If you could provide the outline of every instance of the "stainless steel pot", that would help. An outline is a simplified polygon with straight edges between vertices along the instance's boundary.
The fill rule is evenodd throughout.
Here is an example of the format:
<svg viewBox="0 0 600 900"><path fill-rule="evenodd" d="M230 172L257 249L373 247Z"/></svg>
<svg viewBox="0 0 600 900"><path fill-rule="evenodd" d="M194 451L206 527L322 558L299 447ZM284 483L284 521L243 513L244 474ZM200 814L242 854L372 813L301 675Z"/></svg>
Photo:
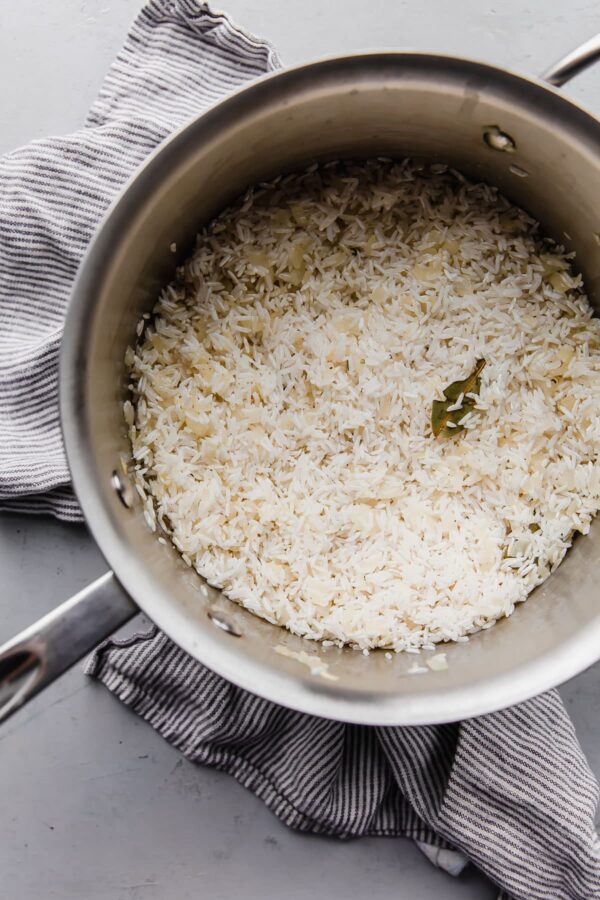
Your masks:
<svg viewBox="0 0 600 900"><path fill-rule="evenodd" d="M553 67L541 82L468 60L410 53L377 53L331 59L270 75L241 90L180 130L147 161L111 208L84 259L74 291L62 349L60 378L63 431L74 485L90 529L113 570L0 649L0 718L6 717L135 613L138 606L188 653L235 684L278 703L316 715L365 724L410 725L448 721L488 712L528 698L575 675L600 657L600 523L595 523L589 536L578 540L557 572L507 619L472 637L469 643L446 645L449 669L413 677L406 672L414 658L398 654L391 663L382 654L319 647L257 618L211 588L145 526L140 503L119 462L129 454L121 406L127 389L123 358L141 314L152 307L160 289L174 274L173 241L184 258L199 227L248 185L317 160L380 155L420 157L449 163L477 180L487 180L541 221L546 231L575 251L592 302L600 309L600 122L554 89L600 55L600 35ZM275 652L280 647L321 656L335 680L325 680L295 659Z"/></svg>

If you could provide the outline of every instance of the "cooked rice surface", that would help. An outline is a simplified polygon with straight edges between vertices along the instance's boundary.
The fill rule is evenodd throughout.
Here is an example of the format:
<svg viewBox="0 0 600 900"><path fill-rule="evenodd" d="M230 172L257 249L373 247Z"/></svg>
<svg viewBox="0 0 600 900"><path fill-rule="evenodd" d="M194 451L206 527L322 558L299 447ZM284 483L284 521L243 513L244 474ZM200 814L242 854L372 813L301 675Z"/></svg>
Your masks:
<svg viewBox="0 0 600 900"><path fill-rule="evenodd" d="M462 638L508 614L560 563L576 531L586 533L600 505L600 327L563 250L540 238L536 223L486 185L474 184L441 166L373 161L363 164L336 164L283 178L250 191L199 235L196 251L162 295L136 346L127 351L133 398L125 404L139 489L145 500L147 521L167 532L186 560L214 585L258 615L307 637L372 648L409 649ZM478 358L486 360L475 408L457 437L432 437L431 405L451 382L470 375Z"/></svg>

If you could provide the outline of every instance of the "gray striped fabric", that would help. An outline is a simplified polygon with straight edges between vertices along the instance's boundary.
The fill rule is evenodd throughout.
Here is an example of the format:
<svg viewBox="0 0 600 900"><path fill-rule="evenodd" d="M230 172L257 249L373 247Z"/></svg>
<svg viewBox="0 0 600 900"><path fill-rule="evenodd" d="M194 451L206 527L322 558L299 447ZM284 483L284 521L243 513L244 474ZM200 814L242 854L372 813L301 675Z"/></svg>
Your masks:
<svg viewBox="0 0 600 900"><path fill-rule="evenodd" d="M526 900L592 900L600 897L600 844L593 824L599 791L557 692L548 693L511 709L458 724L412 728L370 728L328 721L281 708L234 687L186 655L163 634L154 629L146 635L103 644L86 668L192 761L226 770L258 795L289 827L341 837L369 835L403 835L442 850L436 861L445 868L460 871L460 857L442 851L453 848L478 865L503 891L500 897Z"/></svg>
<svg viewBox="0 0 600 900"><path fill-rule="evenodd" d="M457 873L467 858L480 866L502 890L501 896L531 900L600 900L600 849L593 822L599 792L557 693L553 692L509 710L460 724L409 729L355 727L313 718L274 706L229 684L187 656L161 633L153 629L149 634L103 644L88 664L87 669L191 760L226 770L254 792L287 824L297 829L338 836L403 835L416 839L435 863ZM56 403L57 355L67 300L81 255L109 202L136 166L177 126L243 82L280 65L273 50L193 0L152 0L138 16L83 129L70 137L41 140L0 159L0 505L6 509L52 513L66 520L80 519L62 449Z"/></svg>

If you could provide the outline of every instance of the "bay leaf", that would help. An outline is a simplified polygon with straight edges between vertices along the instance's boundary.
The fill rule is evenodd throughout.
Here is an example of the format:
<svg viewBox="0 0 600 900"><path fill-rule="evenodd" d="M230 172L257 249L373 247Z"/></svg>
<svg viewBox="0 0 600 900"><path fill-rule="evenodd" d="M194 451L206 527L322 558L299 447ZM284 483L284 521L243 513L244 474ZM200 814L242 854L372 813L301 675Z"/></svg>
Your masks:
<svg viewBox="0 0 600 900"><path fill-rule="evenodd" d="M431 422L432 431L434 436L452 437L464 431L465 427L460 421L475 408L476 400L472 397L467 397L466 394L479 394L481 383L481 373L486 364L485 359L478 359L472 373L464 379L453 382L443 391L445 400L436 400L432 401ZM460 406L453 411L448 408L455 405L462 393L463 399Z"/></svg>

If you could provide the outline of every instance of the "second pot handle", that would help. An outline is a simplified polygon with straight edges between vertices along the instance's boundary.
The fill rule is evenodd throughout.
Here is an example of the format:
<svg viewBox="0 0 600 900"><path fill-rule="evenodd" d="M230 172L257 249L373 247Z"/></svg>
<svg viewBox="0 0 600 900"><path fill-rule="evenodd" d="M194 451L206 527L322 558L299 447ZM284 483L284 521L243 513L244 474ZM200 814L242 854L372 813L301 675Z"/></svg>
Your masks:
<svg viewBox="0 0 600 900"><path fill-rule="evenodd" d="M542 75L542 79L554 86L559 87L584 70L600 58L600 34L598 34L562 58L554 64Z"/></svg>
<svg viewBox="0 0 600 900"><path fill-rule="evenodd" d="M138 609L116 579L112 572L108 572L9 641L0 647L0 722L7 718L74 664L97 644L136 614Z"/></svg>

